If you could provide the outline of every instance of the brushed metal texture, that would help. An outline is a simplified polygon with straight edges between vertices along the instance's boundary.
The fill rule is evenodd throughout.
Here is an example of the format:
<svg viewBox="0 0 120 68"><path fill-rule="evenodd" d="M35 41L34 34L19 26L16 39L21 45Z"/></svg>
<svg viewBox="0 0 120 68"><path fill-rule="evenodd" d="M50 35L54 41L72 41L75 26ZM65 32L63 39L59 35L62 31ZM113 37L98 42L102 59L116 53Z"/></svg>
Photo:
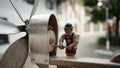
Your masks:
<svg viewBox="0 0 120 68"><path fill-rule="evenodd" d="M50 14L52 15L36 15L32 16L32 17L29 24L28 23L27 29L29 36L29 41L31 54L31 58L32 62L36 63L45 64L49 64L49 53L52 52L53 49L55 53L56 49L49 46L53 45L57 45L58 29L57 22L55 17L54 14ZM49 49L50 48L52 49Z"/></svg>
<svg viewBox="0 0 120 68"><path fill-rule="evenodd" d="M23 37L17 40L12 44L10 45L4 54L0 62L0 68L23 68L24 65L28 56L29 47L28 44L28 38L27 37Z"/></svg>

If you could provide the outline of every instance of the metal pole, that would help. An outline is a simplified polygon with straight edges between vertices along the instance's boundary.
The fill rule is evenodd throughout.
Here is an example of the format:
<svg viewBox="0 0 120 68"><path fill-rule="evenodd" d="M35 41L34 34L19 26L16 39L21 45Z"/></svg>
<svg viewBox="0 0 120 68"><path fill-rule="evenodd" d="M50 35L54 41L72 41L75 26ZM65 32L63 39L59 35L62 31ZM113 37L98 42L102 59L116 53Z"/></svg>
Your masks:
<svg viewBox="0 0 120 68"><path fill-rule="evenodd" d="M109 50L110 48L109 34L108 23L109 12L109 9L110 8L106 7L106 18L107 30L106 43L106 49Z"/></svg>

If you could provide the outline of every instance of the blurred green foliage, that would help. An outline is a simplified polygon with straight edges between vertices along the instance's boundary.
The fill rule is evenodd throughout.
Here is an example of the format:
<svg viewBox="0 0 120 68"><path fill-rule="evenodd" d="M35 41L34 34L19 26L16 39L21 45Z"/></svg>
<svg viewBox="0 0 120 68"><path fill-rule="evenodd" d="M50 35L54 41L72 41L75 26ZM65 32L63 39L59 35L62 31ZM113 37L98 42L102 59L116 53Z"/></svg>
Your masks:
<svg viewBox="0 0 120 68"><path fill-rule="evenodd" d="M99 38L98 39L98 44L102 44L102 45L106 43L106 37L101 37Z"/></svg>
<svg viewBox="0 0 120 68"><path fill-rule="evenodd" d="M111 36L110 39L111 37L110 42L110 44L113 45L120 45L120 37L115 38L117 37L115 36ZM105 45L106 43L106 37L102 37L98 38L98 44Z"/></svg>
<svg viewBox="0 0 120 68"><path fill-rule="evenodd" d="M99 21L103 22L104 20L105 22L105 9L101 8L100 8L97 6L98 0L83 0L84 6L89 7L93 10L88 11L91 13L91 21L95 23L97 23ZM117 15L120 15L120 8L119 10L120 6L120 0L108 0L110 1L109 4L109 18L112 18Z"/></svg>

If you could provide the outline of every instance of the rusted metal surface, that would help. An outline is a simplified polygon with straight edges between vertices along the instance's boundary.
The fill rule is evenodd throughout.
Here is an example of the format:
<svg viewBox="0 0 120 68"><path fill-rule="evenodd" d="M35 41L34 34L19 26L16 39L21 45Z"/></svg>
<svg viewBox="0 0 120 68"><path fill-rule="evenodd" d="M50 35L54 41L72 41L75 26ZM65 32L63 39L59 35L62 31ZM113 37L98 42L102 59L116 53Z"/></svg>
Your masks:
<svg viewBox="0 0 120 68"><path fill-rule="evenodd" d="M0 68L23 68L24 65L28 55L28 43L27 39L28 41L27 37L24 37L16 41L11 45L10 46L6 51L3 56L0 62Z"/></svg>
<svg viewBox="0 0 120 68"><path fill-rule="evenodd" d="M111 57L111 62L120 63L120 53L116 53L118 54L113 55L112 59Z"/></svg>
<svg viewBox="0 0 120 68"><path fill-rule="evenodd" d="M84 58L70 57L51 57L50 60L50 64L52 65L63 66L67 67L67 66L71 67L84 68L91 68L89 67L94 68L120 68L120 64L118 63L111 62L109 59L104 59L90 58Z"/></svg>
<svg viewBox="0 0 120 68"><path fill-rule="evenodd" d="M57 52L55 51L56 49L51 47L52 45L54 45L52 46L57 45L58 29L57 22L55 17L52 13L51 15L36 15L32 16L32 17L29 24L27 29L28 29L29 36L29 40L31 53L31 59L33 63L45 64L49 64L49 54L51 51L53 55ZM50 48L52 49L49 49ZM55 52L52 52L53 51Z"/></svg>

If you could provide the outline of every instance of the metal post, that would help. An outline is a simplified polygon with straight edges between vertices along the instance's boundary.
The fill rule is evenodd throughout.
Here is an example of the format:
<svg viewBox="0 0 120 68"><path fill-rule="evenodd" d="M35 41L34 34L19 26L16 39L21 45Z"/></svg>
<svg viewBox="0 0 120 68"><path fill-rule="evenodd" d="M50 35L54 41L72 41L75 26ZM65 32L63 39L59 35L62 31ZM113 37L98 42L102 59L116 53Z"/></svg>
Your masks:
<svg viewBox="0 0 120 68"><path fill-rule="evenodd" d="M109 34L108 24L107 20L108 22L109 13L109 9L110 8L106 7L106 20L107 28L107 32L106 36L107 34L106 39L106 49L109 50L110 48L110 47Z"/></svg>

